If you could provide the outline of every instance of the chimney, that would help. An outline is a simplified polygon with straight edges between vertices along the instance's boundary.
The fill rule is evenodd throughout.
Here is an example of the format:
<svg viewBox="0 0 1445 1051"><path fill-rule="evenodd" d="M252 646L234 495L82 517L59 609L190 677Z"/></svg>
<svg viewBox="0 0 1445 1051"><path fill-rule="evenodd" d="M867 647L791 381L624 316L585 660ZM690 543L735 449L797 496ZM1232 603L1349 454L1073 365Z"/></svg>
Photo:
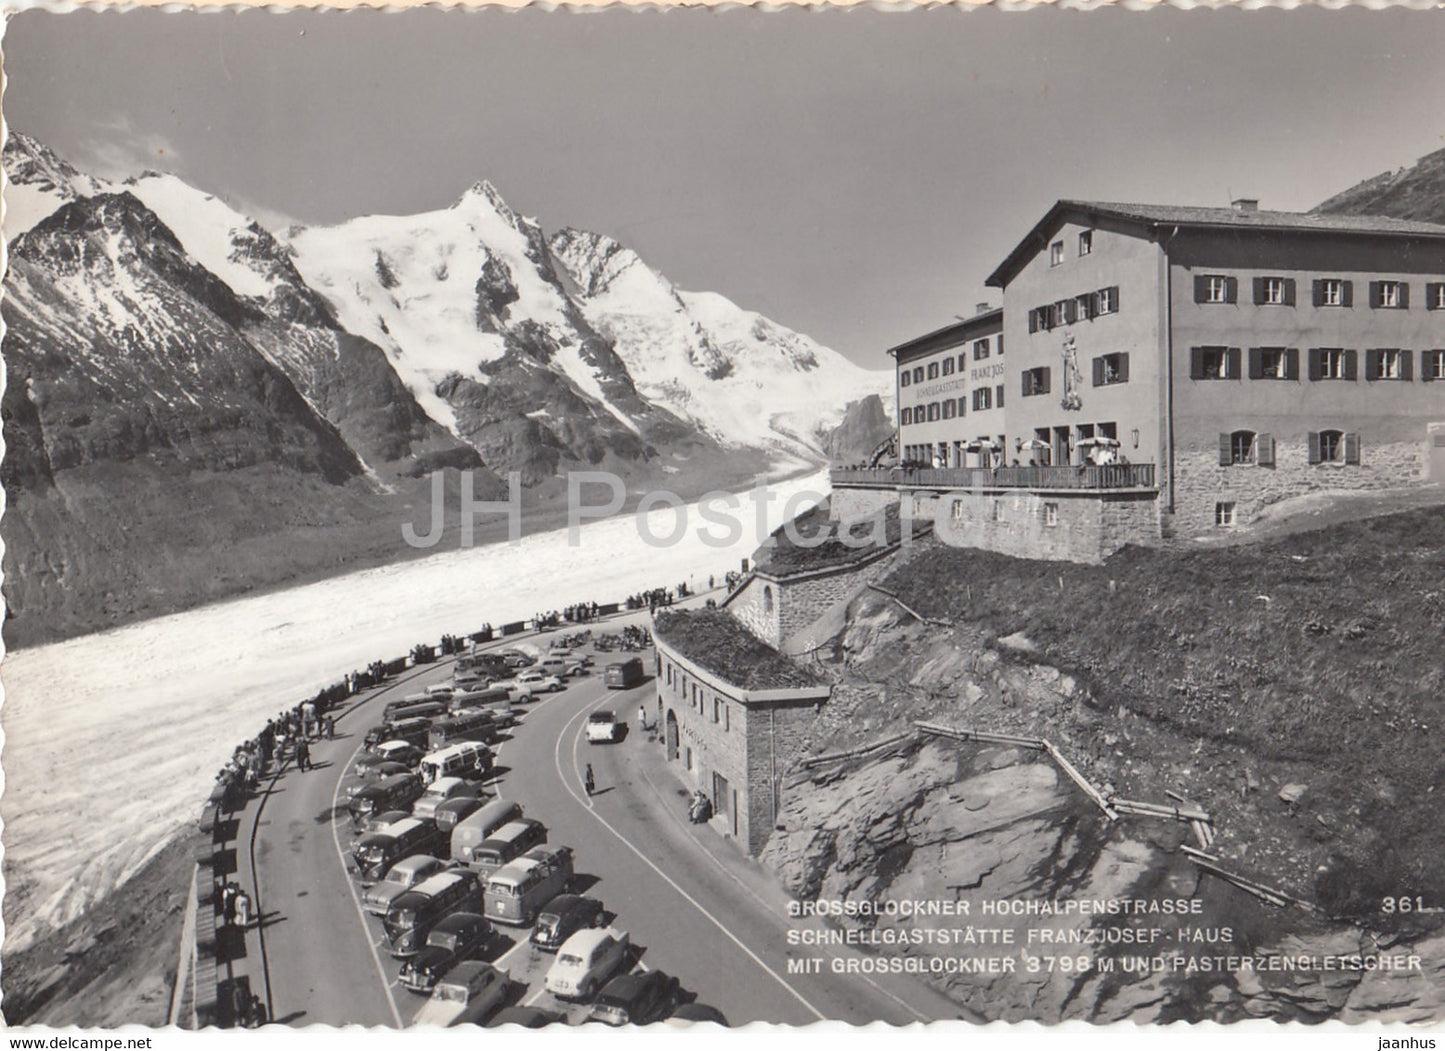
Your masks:
<svg viewBox="0 0 1445 1051"><path fill-rule="evenodd" d="M1239 198L1232 201L1231 205L1233 210L1237 212L1246 213L1254 212L1258 211L1258 199L1250 198Z"/></svg>
<svg viewBox="0 0 1445 1051"><path fill-rule="evenodd" d="M990 309L990 304L986 302L976 304L975 314L980 315L989 311Z"/></svg>

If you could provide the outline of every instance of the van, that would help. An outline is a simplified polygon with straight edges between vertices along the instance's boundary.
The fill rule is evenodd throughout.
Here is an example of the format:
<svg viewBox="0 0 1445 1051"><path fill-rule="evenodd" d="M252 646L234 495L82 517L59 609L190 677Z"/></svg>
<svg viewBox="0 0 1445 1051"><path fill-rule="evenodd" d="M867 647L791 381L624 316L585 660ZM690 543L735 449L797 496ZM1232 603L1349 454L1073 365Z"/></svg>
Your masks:
<svg viewBox="0 0 1445 1051"><path fill-rule="evenodd" d="M609 663L605 669L604 681L606 686L613 689L629 689L639 684L645 679L645 672L642 658L634 657L623 661Z"/></svg>
<svg viewBox="0 0 1445 1051"><path fill-rule="evenodd" d="M408 818L362 837L353 850L353 860L363 880L378 880L384 877L394 863L412 855L429 853L435 846L439 834L433 822L412 818Z"/></svg>
<svg viewBox="0 0 1445 1051"><path fill-rule="evenodd" d="M401 957L413 955L421 949L430 930L445 916L457 911L481 912L482 892L477 876L465 870L451 870L431 877L416 887L394 898L383 923L390 943L390 951L393 956Z"/></svg>
<svg viewBox="0 0 1445 1051"><path fill-rule="evenodd" d="M530 849L546 842L547 829L538 821L527 818L505 824L473 849L470 867L485 879Z"/></svg>
<svg viewBox="0 0 1445 1051"><path fill-rule="evenodd" d="M499 799L491 802L475 813L457 823L452 830L450 855L455 860L469 865L475 849L495 831L505 824L523 819L523 811L520 805L512 801Z"/></svg>
<svg viewBox="0 0 1445 1051"><path fill-rule="evenodd" d="M422 747L427 745L431 722L429 718L419 717L384 722L367 730L364 740L364 747L371 750L384 741L400 740Z"/></svg>
<svg viewBox="0 0 1445 1051"><path fill-rule="evenodd" d="M566 891L574 872L573 850L569 847L561 846L555 848L539 847L530 850L492 874L487 883L484 895L485 917L496 922L521 926L530 925L545 905L558 895Z"/></svg>
<svg viewBox="0 0 1445 1051"><path fill-rule="evenodd" d="M391 776L361 789L346 803L353 823L358 828L372 815L383 811L409 808L423 793L426 788L419 773L410 772Z"/></svg>
<svg viewBox="0 0 1445 1051"><path fill-rule="evenodd" d="M419 769L423 777L429 784L445 777L457 777L470 779L490 771L492 767L492 752L487 746L475 741L462 741L429 753L421 759Z"/></svg>

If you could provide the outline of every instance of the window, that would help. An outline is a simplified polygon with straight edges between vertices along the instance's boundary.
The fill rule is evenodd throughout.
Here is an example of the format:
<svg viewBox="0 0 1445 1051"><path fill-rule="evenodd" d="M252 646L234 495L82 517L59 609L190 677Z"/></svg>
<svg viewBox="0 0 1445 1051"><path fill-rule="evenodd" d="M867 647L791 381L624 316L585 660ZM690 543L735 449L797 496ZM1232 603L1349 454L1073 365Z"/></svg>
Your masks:
<svg viewBox="0 0 1445 1051"><path fill-rule="evenodd" d="M995 522L1003 522L1005 519L1003 505L1002 501L996 499L991 502L991 520Z"/></svg>
<svg viewBox="0 0 1445 1051"><path fill-rule="evenodd" d="M942 418L946 420L955 418L956 414L956 401L951 398L946 400L942 404Z"/></svg>
<svg viewBox="0 0 1445 1051"><path fill-rule="evenodd" d="M1043 505L1043 522L1046 527L1056 527L1058 523L1058 504L1055 502L1045 502Z"/></svg>
<svg viewBox="0 0 1445 1051"><path fill-rule="evenodd" d="M913 369L913 379L914 383L920 383L924 381L924 369L920 366Z"/></svg>
<svg viewBox="0 0 1445 1051"><path fill-rule="evenodd" d="M1052 310L1050 306L1034 307L1028 313L1028 320L1029 332L1046 331L1052 328Z"/></svg>
<svg viewBox="0 0 1445 1051"><path fill-rule="evenodd" d="M1191 378L1197 380L1220 380L1240 378L1240 367L1241 353L1240 348L1214 347L1192 347L1191 352Z"/></svg>
<svg viewBox="0 0 1445 1051"><path fill-rule="evenodd" d="M1220 304L1237 302L1237 279L1223 275L1195 275L1195 302L1200 303Z"/></svg>
<svg viewBox="0 0 1445 1051"><path fill-rule="evenodd" d="M1001 331L996 338L996 354L1001 357L1004 353L1004 336Z"/></svg>
<svg viewBox="0 0 1445 1051"><path fill-rule="evenodd" d="M1261 305L1278 305L1291 306L1295 305L1295 283L1293 279L1267 276L1254 278L1254 303Z"/></svg>
<svg viewBox="0 0 1445 1051"><path fill-rule="evenodd" d="M1005 393L1004 385L1000 384L995 387L995 392L994 403L995 407L1000 409L1004 407Z"/></svg>
<svg viewBox="0 0 1445 1051"><path fill-rule="evenodd" d="M1128 352L1118 352L1093 358L1093 384L1095 387L1128 382Z"/></svg>
<svg viewBox="0 0 1445 1051"><path fill-rule="evenodd" d="M966 396L961 395L957 398L958 416L962 417L966 414L967 408Z"/></svg>
<svg viewBox="0 0 1445 1051"><path fill-rule="evenodd" d="M1372 307L1383 309L1408 309L1409 303L1409 287L1407 283L1399 281L1377 281L1370 284Z"/></svg>
<svg viewBox="0 0 1445 1051"><path fill-rule="evenodd" d="M1050 390L1050 367L1036 367L1022 373L1022 396L1027 397L1048 394Z"/></svg>
<svg viewBox="0 0 1445 1051"><path fill-rule="evenodd" d="M989 358L990 354L990 340L986 338L984 339L976 340L973 345L973 354L974 360L983 360Z"/></svg>
<svg viewBox="0 0 1445 1051"><path fill-rule="evenodd" d="M1099 316L1117 313L1119 308L1119 291L1117 285L1112 287L1100 290L1094 293L1094 303L1093 316Z"/></svg>
<svg viewBox="0 0 1445 1051"><path fill-rule="evenodd" d="M912 409L908 407L904 407L901 411L901 425L911 425L913 421L912 418L913 413Z"/></svg>
<svg viewBox="0 0 1445 1051"><path fill-rule="evenodd" d="M1426 304L1428 310L1445 310L1445 283L1426 283Z"/></svg>
<svg viewBox="0 0 1445 1051"><path fill-rule="evenodd" d="M900 371L900 387L907 387L911 385L911 374L909 370L905 369Z"/></svg>
<svg viewBox="0 0 1445 1051"><path fill-rule="evenodd" d="M1318 432L1311 432L1308 436L1308 459L1311 464L1345 464L1358 465L1360 461L1360 443L1358 435L1331 429Z"/></svg>
<svg viewBox="0 0 1445 1051"><path fill-rule="evenodd" d="M1316 279L1313 283L1313 304L1318 307L1352 307L1352 281L1336 278Z"/></svg>
<svg viewBox="0 0 1445 1051"><path fill-rule="evenodd" d="M930 380L938 379L940 368L938 362L932 362L927 367L927 378Z"/></svg>
<svg viewBox="0 0 1445 1051"><path fill-rule="evenodd" d="M1075 316L1080 320L1091 320L1095 315L1095 298L1098 293L1086 293L1075 297Z"/></svg>
<svg viewBox="0 0 1445 1051"><path fill-rule="evenodd" d="M1231 527L1235 525L1236 509L1236 503L1232 502L1216 502L1215 507L1215 524L1219 527Z"/></svg>
<svg viewBox="0 0 1445 1051"><path fill-rule="evenodd" d="M1292 348L1270 347L1250 348L1249 355L1248 375L1250 379L1298 380L1298 351Z"/></svg>
<svg viewBox="0 0 1445 1051"><path fill-rule="evenodd" d="M1233 465L1249 464L1255 461L1256 435L1254 431L1240 430L1230 433L1229 438L1228 459L1226 464Z"/></svg>
<svg viewBox="0 0 1445 1051"><path fill-rule="evenodd" d="M1312 348L1309 352L1309 379L1314 380L1339 380L1352 381L1356 379L1357 357L1355 350L1336 348Z"/></svg>
<svg viewBox="0 0 1445 1051"><path fill-rule="evenodd" d="M954 358L950 356L942 362L942 375L946 376L953 375L955 368L955 363Z"/></svg>
<svg viewBox="0 0 1445 1051"><path fill-rule="evenodd" d="M963 500L954 500L951 504L951 517L953 521L966 521L966 515L965 504Z"/></svg>
<svg viewBox="0 0 1445 1051"><path fill-rule="evenodd" d="M721 698L714 696L713 701L713 707L712 720L714 724L720 724L722 715L722 705Z"/></svg>
<svg viewBox="0 0 1445 1051"><path fill-rule="evenodd" d="M1084 231L1079 233L1078 238L1078 255L1082 257L1091 254L1092 248L1092 231Z"/></svg>
<svg viewBox="0 0 1445 1051"><path fill-rule="evenodd" d="M992 393L989 387L984 387L973 391L973 407L974 411L983 411L991 408L991 399Z"/></svg>
<svg viewBox="0 0 1445 1051"><path fill-rule="evenodd" d="M763 595L764 603L764 609L765 613L771 613L774 608L774 600L773 591L770 585L765 585Z"/></svg>
<svg viewBox="0 0 1445 1051"><path fill-rule="evenodd" d="M1429 350L1422 353L1422 380L1430 381L1445 380L1445 350Z"/></svg>
<svg viewBox="0 0 1445 1051"><path fill-rule="evenodd" d="M1064 242L1061 240L1052 243L1050 247L1050 266L1056 266L1062 263L1064 256Z"/></svg>
<svg viewBox="0 0 1445 1051"><path fill-rule="evenodd" d="M1413 353L1407 350L1391 349L1366 350L1366 380L1399 380L1408 381L1413 379Z"/></svg>
<svg viewBox="0 0 1445 1051"><path fill-rule="evenodd" d="M1076 320L1075 309L1075 304L1073 300L1060 300L1050 306L1052 323L1052 328L1072 323Z"/></svg>
<svg viewBox="0 0 1445 1051"><path fill-rule="evenodd" d="M927 408L927 418L928 422L937 422L941 417L941 408L939 402L931 402Z"/></svg>
<svg viewBox="0 0 1445 1051"><path fill-rule="evenodd" d="M958 354L957 359L957 370L961 375L965 370L968 358L966 352Z"/></svg>

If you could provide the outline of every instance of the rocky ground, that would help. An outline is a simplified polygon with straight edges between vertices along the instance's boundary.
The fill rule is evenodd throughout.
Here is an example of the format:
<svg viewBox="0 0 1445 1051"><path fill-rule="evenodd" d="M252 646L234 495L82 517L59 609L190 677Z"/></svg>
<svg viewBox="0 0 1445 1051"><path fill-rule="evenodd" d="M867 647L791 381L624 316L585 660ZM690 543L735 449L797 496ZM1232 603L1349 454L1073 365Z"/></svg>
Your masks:
<svg viewBox="0 0 1445 1051"><path fill-rule="evenodd" d="M1126 816L1112 823L1038 751L916 738L874 756L796 773L783 787L784 811L763 859L799 898L961 898L974 904L1001 899L1200 897L1204 912L1188 921L1029 917L988 924L1012 928L1016 949L1038 956L1060 951L1030 938L1030 929L1160 927L1166 940L1150 947L1123 943L1082 950L1089 957L1111 956L1117 969L958 976L938 980L951 995L986 1018L1057 1020L1290 1019L1438 1019L1445 996L1445 935L1437 924L1377 915L1373 922L1349 924L1269 905L1197 869L1179 847L1193 842L1188 825L1170 820ZM1051 740L1104 793L1166 804L1171 789L1210 811L1218 838L1212 849L1230 870L1307 898L1346 831L1311 790L1318 773L1307 763L1262 760L1242 746L1188 737L1117 707L1102 705L1080 679L1041 662L1037 647L1023 635L999 639L977 626L922 625L886 596L867 591L854 602L831 656L814 665L838 681L801 753L827 754L908 731L916 719ZM1386 953L1420 954L1421 971L1216 973L1189 967L1140 974L1122 970L1138 957L1160 955L1190 959L1238 953Z"/></svg>
<svg viewBox="0 0 1445 1051"><path fill-rule="evenodd" d="M15 955L4 954L4 997L0 1004L6 1025L25 1025L110 1027L125 1024L166 1025L179 954L180 936L199 834L185 833L168 844L130 880L76 921L49 933Z"/></svg>

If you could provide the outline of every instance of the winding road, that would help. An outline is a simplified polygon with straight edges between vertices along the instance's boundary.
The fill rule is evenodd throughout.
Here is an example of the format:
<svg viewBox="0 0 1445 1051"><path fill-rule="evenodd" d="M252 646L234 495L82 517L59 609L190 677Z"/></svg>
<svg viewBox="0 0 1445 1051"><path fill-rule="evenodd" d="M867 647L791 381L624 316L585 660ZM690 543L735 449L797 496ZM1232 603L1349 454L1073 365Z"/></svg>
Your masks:
<svg viewBox="0 0 1445 1051"><path fill-rule="evenodd" d="M549 828L549 843L573 846L581 891L602 900L617 926L629 933L639 965L678 976L686 992L719 1009L734 1025L756 1020L800 1025L822 1019L908 1023L961 1017L959 1006L912 977L788 973L789 957L819 955L819 949L788 947L787 931L818 922L787 918L788 897L765 871L712 828L686 822L687 790L670 770L653 735L632 731L616 745L588 745L583 734L588 712L606 707L627 721L656 693L652 679L627 692L610 690L602 682L603 653L595 673L527 706L524 717L499 747L492 791L515 801ZM364 913L342 856L354 833L343 805L348 774L367 728L379 721L386 702L449 677L450 663L441 661L360 697L339 719L336 739L313 745L314 770L304 773L287 766L258 806L247 808L242 842L250 842L252 877L263 915L251 987L261 986L276 1022L402 1026L409 1024L423 1000L397 984L398 963L388 955L380 920ZM485 955L517 982L516 1002L545 1007L580 1022L587 1009L561 1004L541 988L551 957L531 950L525 930L504 932ZM582 770L592 764L598 792L589 800L582 786ZM546 637L525 640L546 647Z"/></svg>

